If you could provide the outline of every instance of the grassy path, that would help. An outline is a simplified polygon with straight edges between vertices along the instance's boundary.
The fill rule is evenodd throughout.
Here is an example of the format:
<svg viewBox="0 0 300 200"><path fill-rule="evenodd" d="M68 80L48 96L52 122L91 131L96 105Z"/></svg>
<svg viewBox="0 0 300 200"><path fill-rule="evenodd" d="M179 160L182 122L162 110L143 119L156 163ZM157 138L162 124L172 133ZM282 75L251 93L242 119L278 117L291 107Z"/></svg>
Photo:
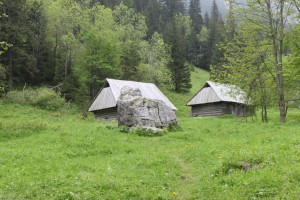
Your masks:
<svg viewBox="0 0 300 200"><path fill-rule="evenodd" d="M178 155L178 152L172 152L171 154L180 167L180 174L177 182L175 188L176 186L176 191L174 191L173 196L174 198L184 200L188 199L192 199L193 195L191 193L193 192L187 188L193 188L196 184L197 186L197 181L194 175L196 172L195 168L183 158Z"/></svg>

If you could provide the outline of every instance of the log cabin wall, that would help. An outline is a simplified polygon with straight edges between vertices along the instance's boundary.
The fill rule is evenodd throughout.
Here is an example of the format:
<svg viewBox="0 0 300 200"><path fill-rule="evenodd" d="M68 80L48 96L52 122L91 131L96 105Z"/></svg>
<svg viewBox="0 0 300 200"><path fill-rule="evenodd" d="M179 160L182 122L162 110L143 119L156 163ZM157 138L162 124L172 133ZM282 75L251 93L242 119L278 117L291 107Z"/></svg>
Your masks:
<svg viewBox="0 0 300 200"><path fill-rule="evenodd" d="M218 102L214 103L202 104L197 105L193 105L192 108L191 116L195 117L200 116L219 116L229 114L240 116L245 116L251 114L251 113L248 107L242 104L233 103L227 102Z"/></svg>
<svg viewBox="0 0 300 200"><path fill-rule="evenodd" d="M110 108L94 111L95 118L98 119L117 119L118 114L117 113L117 107L112 107L114 108Z"/></svg>
<svg viewBox="0 0 300 200"><path fill-rule="evenodd" d="M191 116L195 117L198 116L219 116L224 114L223 107L221 103L218 102L216 103L203 104L197 105L193 105L192 107L192 111Z"/></svg>
<svg viewBox="0 0 300 200"><path fill-rule="evenodd" d="M233 103L228 102L224 102L223 105L223 110L224 114L231 114L239 116L244 116L249 115L251 114L250 107L243 104Z"/></svg>

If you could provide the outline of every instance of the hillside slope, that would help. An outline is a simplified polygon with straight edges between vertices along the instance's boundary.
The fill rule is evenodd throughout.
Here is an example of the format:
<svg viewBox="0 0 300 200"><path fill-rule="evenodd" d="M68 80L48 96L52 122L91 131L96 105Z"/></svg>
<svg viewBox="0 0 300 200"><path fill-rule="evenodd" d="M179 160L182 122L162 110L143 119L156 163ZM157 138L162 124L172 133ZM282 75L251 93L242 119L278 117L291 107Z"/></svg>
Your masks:
<svg viewBox="0 0 300 200"><path fill-rule="evenodd" d="M188 117L190 114L190 109L192 109L188 106L186 106L187 102L201 89L207 80L209 80L209 74L207 71L195 67L195 68L191 75L192 85L192 87L189 92L177 93L172 91L164 90L163 91L165 94L170 100L177 108L176 115L179 117Z"/></svg>

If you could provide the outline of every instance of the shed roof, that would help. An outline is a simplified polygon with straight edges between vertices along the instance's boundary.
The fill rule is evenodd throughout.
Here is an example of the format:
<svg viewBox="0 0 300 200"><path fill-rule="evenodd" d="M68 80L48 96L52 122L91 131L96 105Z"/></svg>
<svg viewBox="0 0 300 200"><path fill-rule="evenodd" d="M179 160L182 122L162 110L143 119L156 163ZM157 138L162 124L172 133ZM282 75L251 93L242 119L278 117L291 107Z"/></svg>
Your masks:
<svg viewBox="0 0 300 200"><path fill-rule="evenodd" d="M238 87L233 85L217 83L215 82L207 81L205 85L203 87L187 104L189 106L200 104L212 103L217 102L232 102L237 103L246 104L245 92Z"/></svg>
<svg viewBox="0 0 300 200"><path fill-rule="evenodd" d="M117 106L117 101L120 95L120 94L122 87L127 86L134 88L139 88L141 91L141 93L144 98L151 99L160 100L164 102L173 110L177 110L177 109L162 92L158 89L156 85L152 83L147 83L131 81L120 80L110 79L106 79L109 87L102 89L95 99L91 106L90 105L89 111L94 111L113 107Z"/></svg>

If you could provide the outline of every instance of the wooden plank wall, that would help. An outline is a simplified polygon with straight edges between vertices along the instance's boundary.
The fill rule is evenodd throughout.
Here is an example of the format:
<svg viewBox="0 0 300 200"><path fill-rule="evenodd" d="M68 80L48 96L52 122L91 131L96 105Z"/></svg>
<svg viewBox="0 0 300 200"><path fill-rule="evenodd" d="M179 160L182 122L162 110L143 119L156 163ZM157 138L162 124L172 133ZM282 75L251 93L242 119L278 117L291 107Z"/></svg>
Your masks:
<svg viewBox="0 0 300 200"><path fill-rule="evenodd" d="M117 107L112 107L114 108L110 108L94 111L95 118L98 119L117 119Z"/></svg>
<svg viewBox="0 0 300 200"><path fill-rule="evenodd" d="M214 103L197 105L192 106L192 109L191 116L195 117L200 116L218 116L226 114L231 114L239 116L245 116L251 114L251 113L247 107L248 106L246 106L242 104L221 102L216 102L218 103Z"/></svg>
<svg viewBox="0 0 300 200"><path fill-rule="evenodd" d="M251 114L250 109L246 106L242 104L232 103L223 103L224 114L231 114L239 116L244 116L249 115Z"/></svg>
<svg viewBox="0 0 300 200"><path fill-rule="evenodd" d="M192 106L192 111L191 116L195 117L198 116L219 116L224 114L223 111L223 109L221 103L212 103L210 104L206 104L196 105Z"/></svg>

